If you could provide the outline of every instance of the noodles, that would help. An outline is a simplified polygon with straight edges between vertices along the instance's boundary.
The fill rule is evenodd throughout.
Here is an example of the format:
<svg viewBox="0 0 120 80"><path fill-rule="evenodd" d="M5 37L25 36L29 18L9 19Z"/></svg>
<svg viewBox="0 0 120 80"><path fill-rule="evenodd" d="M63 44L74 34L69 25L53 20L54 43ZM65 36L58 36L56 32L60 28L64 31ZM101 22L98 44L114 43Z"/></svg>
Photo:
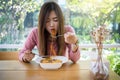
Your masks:
<svg viewBox="0 0 120 80"><path fill-rule="evenodd" d="M55 29L51 29L51 35L54 36L56 35L56 30Z"/></svg>
<svg viewBox="0 0 120 80"><path fill-rule="evenodd" d="M55 56L56 56L56 52L55 52L53 44L53 40L56 35L56 30L55 29L51 29L52 42L50 45L50 55Z"/></svg>

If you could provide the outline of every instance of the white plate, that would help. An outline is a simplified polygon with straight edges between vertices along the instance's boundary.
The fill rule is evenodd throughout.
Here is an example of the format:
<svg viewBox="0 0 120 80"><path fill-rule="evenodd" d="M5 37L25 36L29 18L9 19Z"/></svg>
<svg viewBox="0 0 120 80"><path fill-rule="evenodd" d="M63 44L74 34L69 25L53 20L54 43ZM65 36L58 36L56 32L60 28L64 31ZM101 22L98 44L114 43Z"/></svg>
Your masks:
<svg viewBox="0 0 120 80"><path fill-rule="evenodd" d="M66 63L68 60L68 58L64 56L52 56L52 59L58 59L62 61L62 63ZM40 57L36 55L34 59L35 62L39 64L40 62L45 56L42 56Z"/></svg>
<svg viewBox="0 0 120 80"><path fill-rule="evenodd" d="M51 70L59 69L62 65L64 63L40 63L41 68L45 69L46 70L50 70L53 69Z"/></svg>
<svg viewBox="0 0 120 80"><path fill-rule="evenodd" d="M50 58L54 59L58 59L62 61L62 63L41 63L39 62L43 59L47 57L44 56L40 56L42 57L36 56L37 57L33 60L37 63L41 65L40 66L44 69L51 69L49 70L53 69L51 70L57 69L61 67L64 62L65 64L68 60L68 58L64 56L53 56Z"/></svg>

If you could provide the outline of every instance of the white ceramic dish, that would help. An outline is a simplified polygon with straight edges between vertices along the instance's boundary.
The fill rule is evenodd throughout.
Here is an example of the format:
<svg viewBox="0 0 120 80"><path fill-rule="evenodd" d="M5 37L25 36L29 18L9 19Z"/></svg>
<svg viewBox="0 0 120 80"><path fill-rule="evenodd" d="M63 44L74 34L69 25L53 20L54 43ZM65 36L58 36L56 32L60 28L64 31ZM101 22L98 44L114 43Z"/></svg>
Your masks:
<svg viewBox="0 0 120 80"><path fill-rule="evenodd" d="M40 63L40 65L43 69L50 70L59 69L62 65L64 63Z"/></svg>
<svg viewBox="0 0 120 80"><path fill-rule="evenodd" d="M67 62L68 60L68 58L64 56L52 56L52 59L58 59L62 61L61 63L40 63L40 61L46 57L42 56L41 57L37 57L35 60L36 63L40 64L40 66L44 69L59 69L62 65L62 64Z"/></svg>

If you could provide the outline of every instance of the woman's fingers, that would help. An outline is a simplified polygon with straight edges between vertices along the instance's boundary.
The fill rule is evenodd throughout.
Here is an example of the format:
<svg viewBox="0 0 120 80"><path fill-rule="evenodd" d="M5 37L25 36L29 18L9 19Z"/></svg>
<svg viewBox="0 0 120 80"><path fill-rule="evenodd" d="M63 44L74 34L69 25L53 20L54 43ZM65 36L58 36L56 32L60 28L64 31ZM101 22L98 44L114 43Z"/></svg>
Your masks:
<svg viewBox="0 0 120 80"><path fill-rule="evenodd" d="M77 40L77 36L73 33L68 32L64 34L65 42L68 43L72 44L76 43L78 39Z"/></svg>
<svg viewBox="0 0 120 80"><path fill-rule="evenodd" d="M30 62L33 58L33 57L36 55L32 53L32 52L28 50L26 51L25 52L24 59L26 62Z"/></svg>
<svg viewBox="0 0 120 80"><path fill-rule="evenodd" d="M28 63L31 62L26 59L23 60L27 63Z"/></svg>

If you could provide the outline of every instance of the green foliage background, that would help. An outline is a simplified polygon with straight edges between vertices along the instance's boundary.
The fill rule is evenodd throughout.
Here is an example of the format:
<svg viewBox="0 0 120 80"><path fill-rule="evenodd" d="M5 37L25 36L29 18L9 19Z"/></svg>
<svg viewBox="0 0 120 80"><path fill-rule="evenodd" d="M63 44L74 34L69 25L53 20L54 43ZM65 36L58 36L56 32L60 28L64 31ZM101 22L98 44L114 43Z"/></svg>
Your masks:
<svg viewBox="0 0 120 80"><path fill-rule="evenodd" d="M120 54L116 54L112 53L108 55L107 58L110 62L110 68L114 71L120 76Z"/></svg>
<svg viewBox="0 0 120 80"><path fill-rule="evenodd" d="M20 36L19 34L18 39L20 39L24 37L24 35L22 35L24 30L24 21L27 13L33 12L40 9L40 7L43 1L41 0L41 3L39 0L39 3L34 0L0 0L0 43L2 44L4 43L11 44L15 42L15 41L14 37L16 33L17 34L16 32L19 32ZM18 42L16 43L15 44L19 43L18 44L21 42Z"/></svg>
<svg viewBox="0 0 120 80"><path fill-rule="evenodd" d="M120 23L120 16L119 18L120 12L120 0L71 0L67 0L67 6L70 11L70 14L75 14L69 17L71 17L69 24L70 24L76 29L76 33L78 34L80 40L82 41L88 41L88 44L90 39L91 41L89 34L92 29L101 25L104 24L109 27L107 28L112 30L110 35L112 35L111 40L114 40L114 42L118 42L119 44L120 40L120 33L116 32L118 31L113 30L108 26L111 24L116 23ZM85 40L84 39L84 37L86 37ZM80 36L81 34L82 36L82 37ZM115 25L114 27L116 27Z"/></svg>
<svg viewBox="0 0 120 80"><path fill-rule="evenodd" d="M91 43L91 39L89 34L92 29L99 26L99 25L104 24L108 26L109 29L109 26L107 25L114 23L120 23L120 16L119 18L120 12L120 0L66 0L66 2L64 10L65 20L66 24L68 24L72 25L75 29L80 41L80 43ZM27 13L31 13L31 12L35 13L35 11L39 11L41 6L44 2L48 0L40 0L38 3L37 0L0 0L0 42L1 44L5 43L12 44L14 41L13 32L18 31L21 35L20 36L19 34L19 39L23 38L24 37L22 34L25 32L23 32L25 28L24 24L23 26L25 18L27 14ZM111 35L111 39L112 41L120 43L120 35L119 31L113 30L111 28L112 32L110 35ZM110 42L107 41L107 43L108 43L112 42L109 40ZM55 1L57 0L52 0ZM36 13L35 15L37 16ZM19 42L18 43L19 45Z"/></svg>

